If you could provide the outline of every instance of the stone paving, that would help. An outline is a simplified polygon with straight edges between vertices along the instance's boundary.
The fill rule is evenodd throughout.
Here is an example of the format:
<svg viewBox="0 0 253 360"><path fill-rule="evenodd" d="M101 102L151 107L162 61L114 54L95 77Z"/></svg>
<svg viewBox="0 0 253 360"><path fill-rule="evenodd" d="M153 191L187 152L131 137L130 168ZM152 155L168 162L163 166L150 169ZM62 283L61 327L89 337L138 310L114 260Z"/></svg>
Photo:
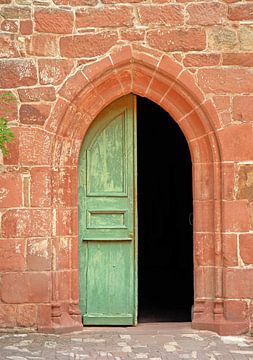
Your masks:
<svg viewBox="0 0 253 360"><path fill-rule="evenodd" d="M31 332L17 333L0 332L0 359L19 360L49 360L53 359L65 360L74 359L78 360L95 359L113 360L130 359L142 359L159 360L168 359L172 360L177 359L222 360L253 360L253 338L246 336L239 336L221 337L214 333L206 331L198 331L190 329L190 324L186 323L162 323L158 324L143 324L133 327L84 328L84 331L58 335L49 334L49 335Z"/></svg>

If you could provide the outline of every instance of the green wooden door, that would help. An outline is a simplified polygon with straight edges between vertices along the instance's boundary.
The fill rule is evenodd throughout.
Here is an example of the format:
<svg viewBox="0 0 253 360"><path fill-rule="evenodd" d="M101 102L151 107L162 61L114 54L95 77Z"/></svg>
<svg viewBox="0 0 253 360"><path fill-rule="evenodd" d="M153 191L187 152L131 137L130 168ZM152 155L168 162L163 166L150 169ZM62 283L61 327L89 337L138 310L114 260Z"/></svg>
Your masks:
<svg viewBox="0 0 253 360"><path fill-rule="evenodd" d="M128 95L116 101L102 111L89 130L82 147L79 162L79 259L80 305L84 324L91 325L130 325L136 323L136 276L135 272L136 266L135 262L136 254L136 230L135 175L135 99L134 95Z"/></svg>

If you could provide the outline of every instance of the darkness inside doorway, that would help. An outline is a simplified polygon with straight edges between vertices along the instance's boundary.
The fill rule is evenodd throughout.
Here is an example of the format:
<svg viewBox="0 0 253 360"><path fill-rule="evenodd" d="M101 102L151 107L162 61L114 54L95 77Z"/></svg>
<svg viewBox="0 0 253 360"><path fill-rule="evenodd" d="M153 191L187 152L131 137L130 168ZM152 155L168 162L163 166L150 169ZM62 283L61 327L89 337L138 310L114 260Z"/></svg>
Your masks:
<svg viewBox="0 0 253 360"><path fill-rule="evenodd" d="M176 123L162 108L147 99L137 97L137 114L138 184L138 322L175 321L191 321L191 307L193 303L193 260L192 207L192 176L190 152L185 137Z"/></svg>

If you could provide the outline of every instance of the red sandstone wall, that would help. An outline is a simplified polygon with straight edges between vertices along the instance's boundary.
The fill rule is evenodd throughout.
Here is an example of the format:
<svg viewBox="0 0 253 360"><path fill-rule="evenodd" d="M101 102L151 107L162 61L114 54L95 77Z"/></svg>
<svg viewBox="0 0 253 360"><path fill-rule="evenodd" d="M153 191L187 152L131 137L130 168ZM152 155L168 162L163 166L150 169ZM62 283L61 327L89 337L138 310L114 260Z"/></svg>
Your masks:
<svg viewBox="0 0 253 360"><path fill-rule="evenodd" d="M171 72L175 71L175 80L185 69L186 84L196 95L196 89L214 107L211 118L218 144L222 177L220 181L221 189L221 225L218 230L205 214L204 207L195 205L195 296L204 302L213 298L215 284L209 274L222 267L222 310L225 320L247 322L246 330L250 328L253 309L253 136L252 128L253 114L253 21L253 2L230 0L223 1L151 0L145 1L123 0L0 0L0 91L11 90L17 99L16 104L12 104L8 119L16 135L15 141L10 145L10 156L4 160L0 181L1 232L0 251L0 326L51 327L53 320L55 324L71 324L70 320L59 320L62 305L68 307L67 313L78 321L77 204L77 192L76 169L80 139L73 145L72 124L63 123L59 134L66 140L65 148L58 149L56 129L67 111L72 111L70 103L92 78L94 73L104 72L125 54L112 57L119 47L131 44L131 51L139 54L139 62L157 65L163 54L167 54L172 61L169 66ZM89 107L82 110L90 115L87 124L94 118L97 108L106 104L104 92L117 91L119 84L112 81L96 91L101 97L90 97ZM150 83L141 72L135 72L134 76L144 95ZM214 243L212 235L218 232L222 235L220 250ZM209 178L199 178L198 184L205 191ZM62 169L62 160L57 161L57 151L68 160ZM130 70L119 78L122 88ZM156 84L165 96L168 87ZM221 263L214 262L217 252L221 254ZM69 153L70 146L77 149ZM216 199L215 188L212 196Z"/></svg>

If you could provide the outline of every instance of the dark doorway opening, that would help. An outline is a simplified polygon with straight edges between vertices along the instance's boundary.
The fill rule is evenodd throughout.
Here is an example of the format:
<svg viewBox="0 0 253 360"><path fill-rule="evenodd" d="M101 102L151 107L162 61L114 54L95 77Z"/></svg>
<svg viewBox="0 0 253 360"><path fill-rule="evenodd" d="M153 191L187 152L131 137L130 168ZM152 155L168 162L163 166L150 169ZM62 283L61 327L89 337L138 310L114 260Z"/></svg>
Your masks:
<svg viewBox="0 0 253 360"><path fill-rule="evenodd" d="M145 98L137 97L137 144L138 164L137 168L138 174L138 322L175 321L191 321L191 309L193 302L193 238L192 215L192 167L189 149L185 137L176 122L159 106Z"/></svg>

